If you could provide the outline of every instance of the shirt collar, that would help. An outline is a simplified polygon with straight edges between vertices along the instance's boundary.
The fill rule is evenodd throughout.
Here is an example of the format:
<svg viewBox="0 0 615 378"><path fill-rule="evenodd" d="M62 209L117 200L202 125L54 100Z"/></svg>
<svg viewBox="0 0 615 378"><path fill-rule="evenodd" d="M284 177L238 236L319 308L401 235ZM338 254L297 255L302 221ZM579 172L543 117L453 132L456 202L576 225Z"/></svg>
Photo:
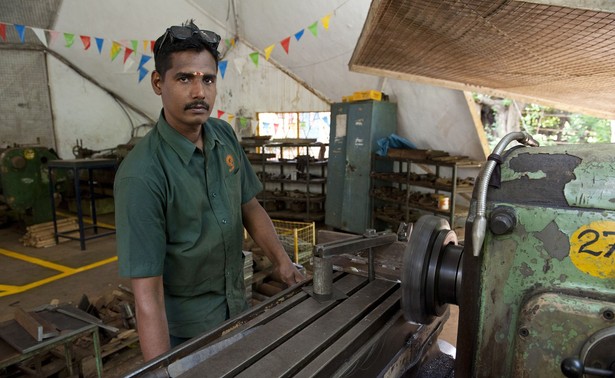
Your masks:
<svg viewBox="0 0 615 378"><path fill-rule="evenodd" d="M164 110L162 110L160 114L157 126L159 132L161 136L171 147L178 155L184 164L188 164L197 147L190 141L167 123L164 117ZM204 149L211 150L215 147L216 143L224 144L224 142L220 139L211 117L202 125L203 129L204 143Z"/></svg>

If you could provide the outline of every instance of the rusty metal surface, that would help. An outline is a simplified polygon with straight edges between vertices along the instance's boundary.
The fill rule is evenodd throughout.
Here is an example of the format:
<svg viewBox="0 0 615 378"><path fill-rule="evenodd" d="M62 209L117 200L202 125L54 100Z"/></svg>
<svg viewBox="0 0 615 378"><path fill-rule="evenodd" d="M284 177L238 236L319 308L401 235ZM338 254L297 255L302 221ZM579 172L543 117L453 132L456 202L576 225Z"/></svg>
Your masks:
<svg viewBox="0 0 615 378"><path fill-rule="evenodd" d="M523 376L524 372L530 371L533 376L548 376L553 371L552 366L553 362L560 362L564 357L578 356L589 336L607 327L615 325L615 320L604 317L605 305L604 301L563 294L543 293L529 299L522 308L518 324L514 362L512 376ZM602 364L603 369L609 365ZM612 353L612 347L608 351Z"/></svg>
<svg viewBox="0 0 615 378"><path fill-rule="evenodd" d="M561 374L560 365L563 358L577 356L585 341L597 330L614 324L599 317L602 311L615 309L615 174L615 145L577 145L514 150L506 156L502 168L500 189L490 189L488 197L488 215L498 206L514 207L517 217L517 224L512 233L499 235L487 232L480 259L464 255L464 297L461 302L459 355L466 359L460 363L458 376L557 376ZM462 340L467 336L471 341Z"/></svg>

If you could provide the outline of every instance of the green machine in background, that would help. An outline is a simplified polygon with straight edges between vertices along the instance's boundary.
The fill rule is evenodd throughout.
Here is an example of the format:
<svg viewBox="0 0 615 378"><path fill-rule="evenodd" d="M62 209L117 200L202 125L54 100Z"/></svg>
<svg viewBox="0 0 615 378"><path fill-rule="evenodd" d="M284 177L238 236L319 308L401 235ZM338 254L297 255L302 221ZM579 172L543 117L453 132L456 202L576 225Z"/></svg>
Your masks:
<svg viewBox="0 0 615 378"><path fill-rule="evenodd" d="M47 167L47 161L60 159L53 150L40 146L18 146L0 150L0 224L5 224L12 220L19 220L28 225L50 221L52 219L50 198L49 181ZM65 180L56 180L62 187ZM63 190L56 190L57 193Z"/></svg>
<svg viewBox="0 0 615 378"><path fill-rule="evenodd" d="M458 304L460 312L454 377L574 377L615 376L615 144L602 144L541 147L526 133L513 133L503 139L494 151L477 180L466 225L465 246L458 245L456 236L445 219L432 216L421 217L415 225L404 258L402 277L402 306L407 319L417 323L428 324L450 304ZM506 149L513 140L521 144Z"/></svg>

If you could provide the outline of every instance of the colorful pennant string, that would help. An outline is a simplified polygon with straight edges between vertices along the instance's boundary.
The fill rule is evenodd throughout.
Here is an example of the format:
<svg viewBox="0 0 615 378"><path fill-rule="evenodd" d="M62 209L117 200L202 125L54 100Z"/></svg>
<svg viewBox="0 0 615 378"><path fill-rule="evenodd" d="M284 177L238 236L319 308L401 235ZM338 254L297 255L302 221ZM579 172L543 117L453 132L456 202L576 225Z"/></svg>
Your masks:
<svg viewBox="0 0 615 378"><path fill-rule="evenodd" d="M144 40L126 39L119 42L112 40L109 52L110 58L113 62L124 49L123 60L125 72L136 62L129 57L134 54L139 54L140 58L137 70L140 84L150 71L145 66L153 57L145 52L153 53L156 40ZM75 34L14 24L0 22L0 38L7 43L7 25L12 25L19 36L21 43L25 43L25 33L27 28L31 29L36 36L45 47L53 46L59 35L63 35L66 49L74 46ZM93 37L87 35L79 35L84 51L90 50L93 38L99 54L101 54L105 45L105 38ZM318 23L322 24L325 31L329 29L331 13L306 27L314 36L318 38ZM292 35L298 43L305 33L305 27L279 42L287 55L289 52ZM222 60L217 64L222 78L224 80L228 67L228 60ZM237 72L241 75L245 62L245 58L235 58L233 62ZM267 46L264 50L264 57L268 62L276 47L275 43ZM258 69L260 54L257 50L249 54L249 58ZM227 47L232 48L236 46L237 38L224 39ZM229 123L236 117L218 109L218 119L226 114ZM246 126L247 119L239 117L241 128ZM140 43L142 47L142 53L138 53Z"/></svg>

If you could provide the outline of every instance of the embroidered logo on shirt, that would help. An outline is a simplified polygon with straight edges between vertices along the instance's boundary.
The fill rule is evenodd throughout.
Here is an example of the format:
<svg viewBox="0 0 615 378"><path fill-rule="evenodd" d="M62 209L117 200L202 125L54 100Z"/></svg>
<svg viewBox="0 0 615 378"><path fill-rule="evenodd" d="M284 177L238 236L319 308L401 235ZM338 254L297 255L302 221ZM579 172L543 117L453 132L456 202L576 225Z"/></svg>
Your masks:
<svg viewBox="0 0 615 378"><path fill-rule="evenodd" d="M226 157L226 163L229 167L229 172L232 172L235 168L235 164L233 156L230 154L229 153Z"/></svg>

